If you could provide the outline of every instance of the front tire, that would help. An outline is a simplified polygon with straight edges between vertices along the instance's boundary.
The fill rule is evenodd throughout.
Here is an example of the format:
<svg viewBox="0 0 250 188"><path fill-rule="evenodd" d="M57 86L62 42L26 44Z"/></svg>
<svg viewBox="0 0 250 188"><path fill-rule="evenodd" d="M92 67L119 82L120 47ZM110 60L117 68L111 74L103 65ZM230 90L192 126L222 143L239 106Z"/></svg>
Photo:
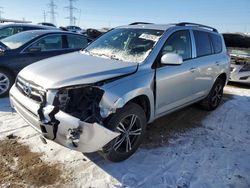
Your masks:
<svg viewBox="0 0 250 188"><path fill-rule="evenodd" d="M223 94L224 82L222 79L218 78L217 79L214 84L207 97L200 102L201 106L206 110L210 111L214 110L220 105L222 98Z"/></svg>
<svg viewBox="0 0 250 188"><path fill-rule="evenodd" d="M4 97L4 96L8 95L9 91L11 87L14 83L14 79L13 75L9 72L5 70L0 69L0 97Z"/></svg>
<svg viewBox="0 0 250 188"><path fill-rule="evenodd" d="M146 118L145 113L142 108L138 105L134 103L128 103L124 108L120 109L110 118L106 124L108 128L112 130L120 133L120 135L105 146L104 147L101 153L106 159L115 162L119 162L127 159L137 150L141 143L145 135L146 127Z"/></svg>

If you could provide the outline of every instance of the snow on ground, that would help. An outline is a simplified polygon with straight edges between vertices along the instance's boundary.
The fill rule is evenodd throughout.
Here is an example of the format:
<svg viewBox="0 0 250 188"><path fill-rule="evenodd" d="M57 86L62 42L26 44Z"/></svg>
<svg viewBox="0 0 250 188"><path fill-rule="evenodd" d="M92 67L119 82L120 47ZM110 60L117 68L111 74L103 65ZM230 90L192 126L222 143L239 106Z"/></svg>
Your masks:
<svg viewBox="0 0 250 188"><path fill-rule="evenodd" d="M12 113L9 105L8 98L0 99L0 140L6 139L6 136L12 133L20 138L19 141L29 146L32 151L42 153L42 159L50 163L61 163L66 176L71 178L71 181L66 181L59 186L62 187L96 187L100 188L121 187L146 187L150 188L155 187L165 188L176 187L208 188L212 187L221 188L225 187L250 188L250 87L240 86L227 86L225 89L225 95L223 103L218 109L212 112L200 112L200 110L193 106L177 112L172 116L166 116L157 123L152 124L148 131L152 131L152 135L148 132L150 140L146 140L140 149L129 159L120 163L113 163L106 161L97 154L84 155L78 152L69 150L49 141L46 146L39 140L39 135L22 120L16 113ZM169 135L167 129L169 122L175 119L180 119L174 122L178 128ZM196 115L198 113L202 113L202 117L199 124ZM195 126L186 128L185 123L196 124ZM159 144L159 137L168 137ZM184 127L182 131L182 123Z"/></svg>

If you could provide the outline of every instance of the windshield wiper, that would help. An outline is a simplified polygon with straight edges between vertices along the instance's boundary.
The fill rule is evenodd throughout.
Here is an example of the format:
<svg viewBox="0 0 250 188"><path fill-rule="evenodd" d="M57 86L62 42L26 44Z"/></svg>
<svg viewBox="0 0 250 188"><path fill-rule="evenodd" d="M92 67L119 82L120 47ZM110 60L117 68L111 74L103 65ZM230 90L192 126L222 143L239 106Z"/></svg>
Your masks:
<svg viewBox="0 0 250 188"><path fill-rule="evenodd" d="M114 55L113 55L109 57L112 59L115 60L122 60L118 58Z"/></svg>

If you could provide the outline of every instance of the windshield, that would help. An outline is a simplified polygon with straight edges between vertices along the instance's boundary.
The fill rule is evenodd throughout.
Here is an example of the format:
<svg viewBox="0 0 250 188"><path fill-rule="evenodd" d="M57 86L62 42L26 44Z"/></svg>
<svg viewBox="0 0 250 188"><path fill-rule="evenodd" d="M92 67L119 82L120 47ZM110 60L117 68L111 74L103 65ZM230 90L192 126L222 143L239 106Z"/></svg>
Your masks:
<svg viewBox="0 0 250 188"><path fill-rule="evenodd" d="M98 39L89 45L84 51L94 56L100 56L104 57L123 61L127 62L131 62L140 63L144 61L152 50L155 45L158 41L162 35L164 31L160 30L140 29L132 29L123 28L119 29L115 29L109 32Z"/></svg>
<svg viewBox="0 0 250 188"><path fill-rule="evenodd" d="M9 37L5 38L1 40L0 41L10 49L16 49L20 47L29 41L38 36L39 35L33 32L22 32L17 34L16 34Z"/></svg>

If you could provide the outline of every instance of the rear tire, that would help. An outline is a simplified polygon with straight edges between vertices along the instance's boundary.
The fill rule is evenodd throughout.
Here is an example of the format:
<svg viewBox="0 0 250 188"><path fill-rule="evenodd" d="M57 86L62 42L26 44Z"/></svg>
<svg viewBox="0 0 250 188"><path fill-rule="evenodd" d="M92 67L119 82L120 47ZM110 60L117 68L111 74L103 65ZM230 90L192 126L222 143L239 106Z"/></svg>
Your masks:
<svg viewBox="0 0 250 188"><path fill-rule="evenodd" d="M145 135L146 127L146 116L144 110L138 105L134 103L128 103L124 108L120 109L114 114L111 117L106 124L109 129L118 132L122 134L103 147L101 154L104 158L113 162L119 162L127 159L137 150L141 143Z"/></svg>
<svg viewBox="0 0 250 188"><path fill-rule="evenodd" d="M201 101L200 105L201 105L203 109L210 111L211 111L217 108L219 105L222 99L223 94L224 82L222 79L218 78L217 79L214 84L207 97Z"/></svg>
<svg viewBox="0 0 250 188"><path fill-rule="evenodd" d="M0 96L1 98L7 96L11 87L14 83L14 76L8 71L1 69L0 70Z"/></svg>

